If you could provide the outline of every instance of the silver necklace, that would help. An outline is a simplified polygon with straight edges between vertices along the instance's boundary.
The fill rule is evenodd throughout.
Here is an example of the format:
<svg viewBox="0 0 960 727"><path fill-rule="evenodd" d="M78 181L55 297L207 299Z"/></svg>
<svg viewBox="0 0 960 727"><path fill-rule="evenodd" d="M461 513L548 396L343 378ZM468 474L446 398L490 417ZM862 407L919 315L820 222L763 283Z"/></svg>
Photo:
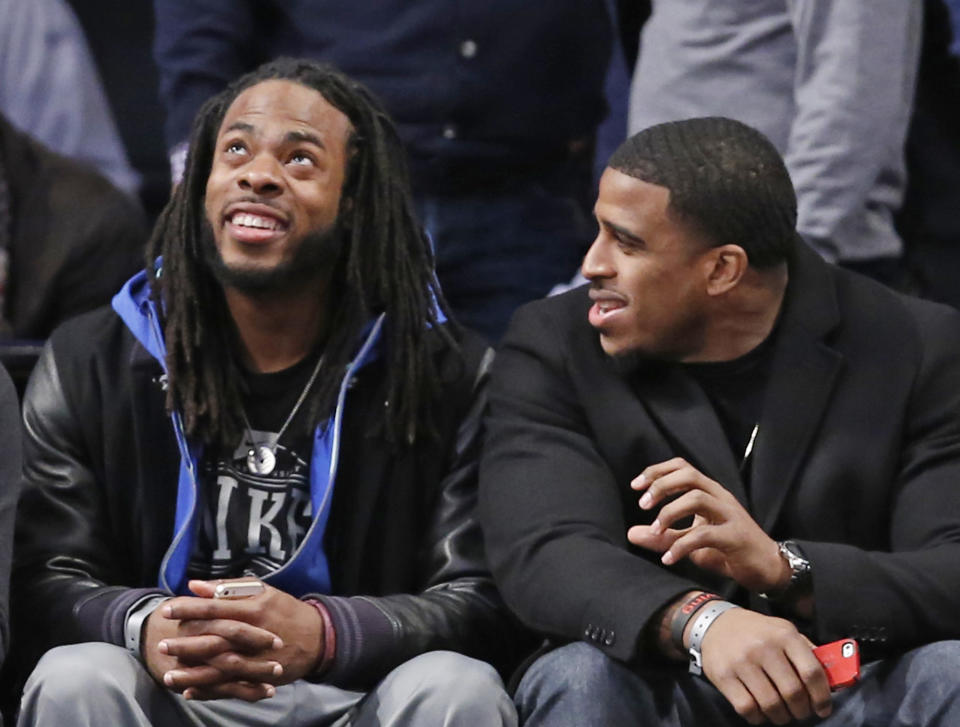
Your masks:
<svg viewBox="0 0 960 727"><path fill-rule="evenodd" d="M277 434L273 445L259 444L254 439L252 429L244 408L241 404L241 410L250 446L247 452L246 463L249 470L252 474L270 474L276 466L276 450L281 438L293 420L297 412L305 400L319 372L323 362L323 356L321 356L314 368L312 373L300 395Z"/></svg>

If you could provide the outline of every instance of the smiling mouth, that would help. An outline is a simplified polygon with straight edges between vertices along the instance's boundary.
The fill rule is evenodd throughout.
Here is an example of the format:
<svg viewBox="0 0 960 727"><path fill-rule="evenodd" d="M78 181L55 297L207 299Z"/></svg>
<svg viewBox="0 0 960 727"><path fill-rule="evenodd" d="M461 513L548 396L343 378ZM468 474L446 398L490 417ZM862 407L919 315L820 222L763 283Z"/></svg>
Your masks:
<svg viewBox="0 0 960 727"><path fill-rule="evenodd" d="M601 300L594 303L599 312L603 314L608 314L614 311L625 307L625 303L621 301L609 300Z"/></svg>
<svg viewBox="0 0 960 727"><path fill-rule="evenodd" d="M278 219L272 217L242 212L237 212L228 218L228 222L236 227L240 227L260 230L279 231L286 229L286 225Z"/></svg>
<svg viewBox="0 0 960 727"><path fill-rule="evenodd" d="M273 241L286 232L288 226L286 222L270 215L238 210L226 216L225 223L231 236L240 243L253 244L261 244Z"/></svg>
<svg viewBox="0 0 960 727"><path fill-rule="evenodd" d="M603 329L611 318L627 307L627 302L619 297L610 296L590 295L593 299L592 304L588 312L588 321L594 328Z"/></svg>

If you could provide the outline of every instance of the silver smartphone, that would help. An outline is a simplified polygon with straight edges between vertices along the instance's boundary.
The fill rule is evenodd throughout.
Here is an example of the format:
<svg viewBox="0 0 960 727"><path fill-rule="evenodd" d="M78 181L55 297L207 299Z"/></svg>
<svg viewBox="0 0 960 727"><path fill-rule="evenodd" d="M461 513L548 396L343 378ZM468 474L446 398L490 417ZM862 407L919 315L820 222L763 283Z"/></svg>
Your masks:
<svg viewBox="0 0 960 727"><path fill-rule="evenodd" d="M244 581L235 581L220 583L215 587L214 598L223 599L235 599L251 597L258 595L264 592L264 586L262 582L258 580L246 580Z"/></svg>

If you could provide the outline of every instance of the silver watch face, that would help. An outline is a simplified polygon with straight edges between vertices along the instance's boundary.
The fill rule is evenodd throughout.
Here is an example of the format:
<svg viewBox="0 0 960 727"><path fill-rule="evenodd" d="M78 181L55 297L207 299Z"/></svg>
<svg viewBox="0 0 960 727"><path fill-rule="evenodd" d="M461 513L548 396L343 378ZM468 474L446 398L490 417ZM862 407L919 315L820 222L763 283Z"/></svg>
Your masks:
<svg viewBox="0 0 960 727"><path fill-rule="evenodd" d="M791 580L794 581L809 574L811 569L810 563L803 555L796 544L791 541L785 541L779 544L779 548L781 553L787 561L792 571L792 575Z"/></svg>

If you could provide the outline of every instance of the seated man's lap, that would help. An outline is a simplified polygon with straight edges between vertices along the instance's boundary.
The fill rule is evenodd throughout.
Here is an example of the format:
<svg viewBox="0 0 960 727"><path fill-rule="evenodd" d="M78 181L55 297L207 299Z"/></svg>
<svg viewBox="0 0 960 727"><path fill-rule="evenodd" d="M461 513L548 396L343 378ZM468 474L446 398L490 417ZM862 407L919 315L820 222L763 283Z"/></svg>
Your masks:
<svg viewBox="0 0 960 727"><path fill-rule="evenodd" d="M87 643L58 647L45 654L26 684L19 725L121 725L191 725L264 727L277 724L378 725L425 724L516 725L515 711L496 672L489 665L454 652L428 652L399 665L368 693L300 680L277 688L275 696L252 704L238 700L190 701L156 684L138 659L126 649L106 643Z"/></svg>
<svg viewBox="0 0 960 727"><path fill-rule="evenodd" d="M525 674L515 694L522 725L576 725L588 724L675 727L709 724L717 727L746 724L708 680L687 674L682 667L662 664L631 668L609 657L589 644L578 642L556 649L537 660ZM810 720L798 724L881 726L916 725L926 727L960 725L960 641L940 641L909 651L899 656L864 664L860 684L834 694L832 715L824 721Z"/></svg>

